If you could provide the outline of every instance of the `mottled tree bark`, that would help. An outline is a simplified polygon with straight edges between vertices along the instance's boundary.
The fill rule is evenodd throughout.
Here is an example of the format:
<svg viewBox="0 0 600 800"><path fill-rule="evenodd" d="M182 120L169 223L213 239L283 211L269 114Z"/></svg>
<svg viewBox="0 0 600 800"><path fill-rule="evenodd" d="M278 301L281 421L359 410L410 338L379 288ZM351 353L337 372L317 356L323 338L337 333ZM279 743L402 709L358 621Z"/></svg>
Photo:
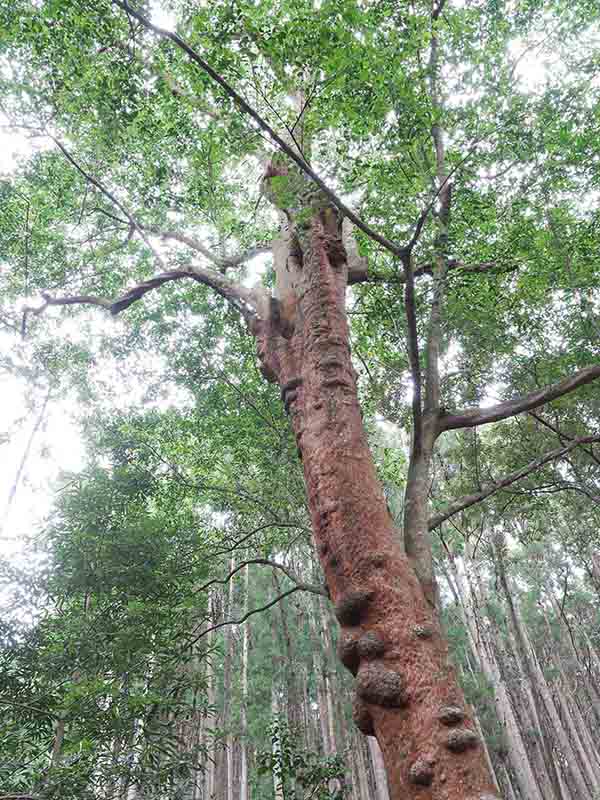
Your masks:
<svg viewBox="0 0 600 800"><path fill-rule="evenodd" d="M216 684L214 666L212 659L212 650L215 634L212 630L207 636L206 682L207 692L207 708L204 728L207 757L204 776L204 791L203 795L206 800L211 800L215 794L216 782L216 767L214 747L215 720ZM208 594L208 619L216 619L215 598L213 591Z"/></svg>

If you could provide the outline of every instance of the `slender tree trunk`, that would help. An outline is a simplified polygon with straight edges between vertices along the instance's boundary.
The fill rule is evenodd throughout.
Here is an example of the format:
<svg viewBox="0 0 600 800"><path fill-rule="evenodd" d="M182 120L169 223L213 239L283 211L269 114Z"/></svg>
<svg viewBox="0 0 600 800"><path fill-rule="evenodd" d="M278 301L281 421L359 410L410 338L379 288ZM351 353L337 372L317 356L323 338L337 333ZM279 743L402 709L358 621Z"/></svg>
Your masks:
<svg viewBox="0 0 600 800"><path fill-rule="evenodd" d="M205 723L205 738L207 758L205 767L204 794L203 800L211 800L215 795L216 769L216 758L214 745L216 693L213 646L215 633L211 631L207 636L206 682L207 690L207 707ZM208 617L213 620L216 618L215 601L214 593L210 592L208 598Z"/></svg>
<svg viewBox="0 0 600 800"><path fill-rule="evenodd" d="M303 465L308 502L317 549L340 626L340 654L345 665L357 676L354 709L355 720L363 733L376 735L384 755L391 800L449 800L497 796L480 741L450 660L427 576L418 575L402 547L403 538L395 528L376 474L358 403L356 376L351 362L345 300L348 269L337 210L288 168L271 167L271 175L287 176L297 198L303 197L305 217L281 206L296 223L276 266L277 278L284 272L287 290L268 315L253 325L264 375L278 383L292 424ZM421 483L415 490L426 503L426 487ZM267 189L277 204L277 192L267 180ZM435 430L437 417L431 416L430 425Z"/></svg>
<svg viewBox="0 0 600 800"><path fill-rule="evenodd" d="M572 628L565 620L564 612L559 605L553 593L549 592L549 597L552 607L559 622L563 633L562 639L571 657L571 661L574 669L580 671L583 685L589 700L589 710L594 716L596 724L600 724L600 695L595 680L595 676L592 668L591 659L585 659L581 657L580 649L576 647L574 640Z"/></svg>
<svg viewBox="0 0 600 800"><path fill-rule="evenodd" d="M244 624L243 632L242 651L242 673L241 680L242 684L241 699L241 739L240 762L240 779L239 783L240 789L239 800L249 800L248 769L248 730L247 715L248 693L248 660L250 624L248 621ZM248 564L244 569L244 615L248 612L248 607L249 571Z"/></svg>
<svg viewBox="0 0 600 800"><path fill-rule="evenodd" d="M228 625L225 629L225 653L223 675L223 697L222 728L226 732L223 765L223 794L224 800L233 800L233 737L231 730L232 675L233 649L233 627ZM234 583L233 579L229 581L227 597L227 605L225 616L232 619L235 615L234 602ZM229 569L232 573L236 565L233 555L230 561Z"/></svg>
<svg viewBox="0 0 600 800"><path fill-rule="evenodd" d="M566 722L565 726L570 734L573 743L577 751L582 769L592 786L600 786L600 758L596 746L591 737L588 726L581 715L575 694L572 690L571 683L564 670L560 653L551 652L550 656L551 662L560 677L560 683L556 686L554 694L560 707L562 719ZM549 640L552 641L552 634L546 613L543 611L544 620L549 634Z"/></svg>
<svg viewBox="0 0 600 800"><path fill-rule="evenodd" d="M509 589L500 548L496 542L494 547L499 571L500 583L509 612L510 619L516 634L516 643L531 685L539 695L552 727L552 733L558 743L566 762L565 766L569 776L569 783L574 787L578 800L584 800L589 796L591 787L587 787L585 778L580 768L577 757L570 740L566 735L543 673L540 667L532 647L525 627L520 616L517 605Z"/></svg>
<svg viewBox="0 0 600 800"><path fill-rule="evenodd" d="M355 766L355 770L357 777L356 784L354 787L355 796L357 800L371 800L373 794L370 789L369 780L367 753L364 743L364 738L358 738L359 734L354 733L352 737L353 742L352 751L353 759Z"/></svg>
<svg viewBox="0 0 600 800"><path fill-rule="evenodd" d="M51 395L51 388L48 389L40 409L27 442L12 485L10 489L5 508L0 523L0 533L2 532L7 521L24 471L36 436L43 423L47 408Z"/></svg>
<svg viewBox="0 0 600 800"><path fill-rule="evenodd" d="M315 620L317 611L316 600L314 597L313 602L314 613L309 615L309 628L311 636L312 648L313 673L316 685L317 701L319 712L320 737L322 744L323 753L328 755L333 752L330 740L327 695L324 676L326 671L322 646L317 632Z"/></svg>
<svg viewBox="0 0 600 800"><path fill-rule="evenodd" d="M448 581L459 601L459 607L462 613L472 652L477 656L485 676L495 690L496 710L497 716L504 728L509 759L516 778L521 796L530 800L553 800L553 794L543 795L534 774L509 695L494 653L482 624L479 620L477 611L479 604L474 601L475 593L468 590L468 574L461 569L461 564L453 560L449 563L453 573L453 581L448 575Z"/></svg>
<svg viewBox="0 0 600 800"><path fill-rule="evenodd" d="M300 697L297 678L297 670L296 655L293 647L288 618L288 605L285 600L277 604L281 622L281 630L284 649L284 667L286 690L286 712L290 733L295 738L300 735ZM274 587L277 595L283 593L276 569L272 571L272 575Z"/></svg>
<svg viewBox="0 0 600 800"><path fill-rule="evenodd" d="M281 721L280 707L278 695L278 690L276 680L276 674L274 670L271 692L271 715L273 720ZM273 770L273 782L274 796L275 800L286 800L283 782L283 777L278 769ZM274 736L271 742L272 752L276 762L278 761L281 750L280 740Z"/></svg>
<svg viewBox="0 0 600 800"><path fill-rule="evenodd" d="M375 796L376 800L389 800L389 795L384 763L382 753L377 741L374 737L367 737L367 740L372 767L375 785Z"/></svg>

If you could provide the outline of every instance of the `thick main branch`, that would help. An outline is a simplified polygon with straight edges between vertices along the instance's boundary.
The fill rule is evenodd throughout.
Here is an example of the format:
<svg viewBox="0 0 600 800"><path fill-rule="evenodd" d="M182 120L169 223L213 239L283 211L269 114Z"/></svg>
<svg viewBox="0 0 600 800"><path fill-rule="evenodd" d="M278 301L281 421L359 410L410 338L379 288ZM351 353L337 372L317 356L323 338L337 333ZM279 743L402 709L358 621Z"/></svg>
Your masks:
<svg viewBox="0 0 600 800"><path fill-rule="evenodd" d="M43 292L44 303L38 307L25 307L24 312L24 320L29 312L37 315L41 314L50 306L81 305L92 305L102 307L115 316L130 306L149 292L167 283L185 278L190 278L213 289L225 299L229 301L246 315L254 313L257 309L257 291L249 289L228 280L222 275L199 267L192 267L185 269L166 271L136 285L117 298L109 299L91 295L76 295L61 297L53 297Z"/></svg>
<svg viewBox="0 0 600 800"><path fill-rule="evenodd" d="M600 377L600 364L584 368L578 371L571 376L560 381L515 399L503 402L488 408L480 408L466 409L456 413L443 415L440 420L440 427L441 431L473 427L503 420L521 413L530 411L570 393L580 387L590 383Z"/></svg>

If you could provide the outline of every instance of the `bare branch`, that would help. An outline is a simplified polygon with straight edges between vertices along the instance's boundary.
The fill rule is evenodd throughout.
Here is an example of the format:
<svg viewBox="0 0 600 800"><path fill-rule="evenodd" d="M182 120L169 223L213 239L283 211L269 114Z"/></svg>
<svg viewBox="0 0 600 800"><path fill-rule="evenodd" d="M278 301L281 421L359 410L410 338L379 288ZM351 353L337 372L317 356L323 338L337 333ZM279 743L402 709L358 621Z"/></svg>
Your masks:
<svg viewBox="0 0 600 800"><path fill-rule="evenodd" d="M316 594L327 596L325 589L315 584L307 584L303 582L292 572L284 565L268 559L262 558L255 558L241 562L223 579L214 579L206 583L194 591L199 592L204 591L214 584L226 585L233 576L247 565L256 564L269 566L280 570L300 589Z"/></svg>
<svg viewBox="0 0 600 800"><path fill-rule="evenodd" d="M579 370L571 376L556 383L513 400L506 401L487 408L480 408L466 409L456 413L443 415L440 419L440 431L473 427L498 421L532 410L572 392L581 386L588 384L600 377L600 364Z"/></svg>
<svg viewBox="0 0 600 800"><path fill-rule="evenodd" d="M452 259L448 261L448 270L458 270L462 273L473 274L490 272L494 270L498 270L503 273L515 271L519 268L519 264L504 265L496 261L489 261L472 264L467 264L460 261ZM405 273L401 272L388 275L381 275L373 274L361 269L349 273L348 283L350 285L363 282L377 282L404 283L406 279ZM416 279L425 275L432 276L434 268L432 263L424 263L415 266L413 269L413 274Z"/></svg>
<svg viewBox="0 0 600 800"><path fill-rule="evenodd" d="M191 647L209 633L213 631L229 625L239 625L246 621L249 617L267 610L288 596L298 591L307 588L302 585L296 585L290 589L275 598L263 606L249 611L240 618L228 620L218 623L205 629L192 639L186 643L186 647Z"/></svg>
<svg viewBox="0 0 600 800"><path fill-rule="evenodd" d="M44 709L34 706L14 701L8 701L0 699L0 705L15 707L26 709L42 715L47 716L53 719L59 719L56 715Z"/></svg>
<svg viewBox="0 0 600 800"><path fill-rule="evenodd" d="M487 485L479 492L464 496L451 503L445 510L431 517L428 523L429 530L433 530L454 515L486 499L493 494L502 489L525 477L549 462L561 458L576 447L600 441L600 435L575 438L570 444L564 447L555 449L532 461L520 469L511 473L503 478Z"/></svg>
<svg viewBox="0 0 600 800"><path fill-rule="evenodd" d="M222 261L222 269L234 268L260 255L271 253L272 247L270 243L266 243L264 244L259 244L251 247L246 250L232 256L224 258Z"/></svg>
<svg viewBox="0 0 600 800"><path fill-rule="evenodd" d="M562 432L559 428L534 412L529 412L531 417L532 417L556 434L560 441L573 441L575 437ZM596 464L600 465L600 458L594 453L593 449L588 449L583 446L583 450Z"/></svg>
<svg viewBox="0 0 600 800"><path fill-rule="evenodd" d="M444 191L448 191L448 185L451 178L466 162L471 156L477 147L478 141L472 144L467 153L449 172L439 184L435 193L430 201L421 212L416 222L413 234L409 242L404 248L405 252L411 253L421 236L426 220L433 209L439 197Z"/></svg>
<svg viewBox="0 0 600 800"><path fill-rule="evenodd" d="M24 794L26 795L18 794L12 794L10 795L0 795L0 800L38 800L40 799L32 795Z"/></svg>
<svg viewBox="0 0 600 800"><path fill-rule="evenodd" d="M197 238L188 234L170 230L166 230L154 225L144 225L142 229L164 240L176 241L198 252L207 259L219 267L222 267L222 260L209 249Z"/></svg>

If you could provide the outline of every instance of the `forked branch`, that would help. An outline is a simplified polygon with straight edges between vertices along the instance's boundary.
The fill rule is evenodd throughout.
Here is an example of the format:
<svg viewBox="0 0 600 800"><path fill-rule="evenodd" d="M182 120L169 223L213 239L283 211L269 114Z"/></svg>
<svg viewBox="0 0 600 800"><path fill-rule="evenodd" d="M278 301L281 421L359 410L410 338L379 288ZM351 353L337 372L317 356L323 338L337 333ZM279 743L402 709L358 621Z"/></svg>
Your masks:
<svg viewBox="0 0 600 800"><path fill-rule="evenodd" d="M224 579L214 579L206 583L197 589L196 592L200 592L204 591L214 584L225 585L240 571L247 565L255 564L272 567L281 571L301 590L307 591L311 593L327 596L327 593L323 587L313 584L307 584L302 581L288 568L284 565L278 562L263 558L255 558L240 562Z"/></svg>

